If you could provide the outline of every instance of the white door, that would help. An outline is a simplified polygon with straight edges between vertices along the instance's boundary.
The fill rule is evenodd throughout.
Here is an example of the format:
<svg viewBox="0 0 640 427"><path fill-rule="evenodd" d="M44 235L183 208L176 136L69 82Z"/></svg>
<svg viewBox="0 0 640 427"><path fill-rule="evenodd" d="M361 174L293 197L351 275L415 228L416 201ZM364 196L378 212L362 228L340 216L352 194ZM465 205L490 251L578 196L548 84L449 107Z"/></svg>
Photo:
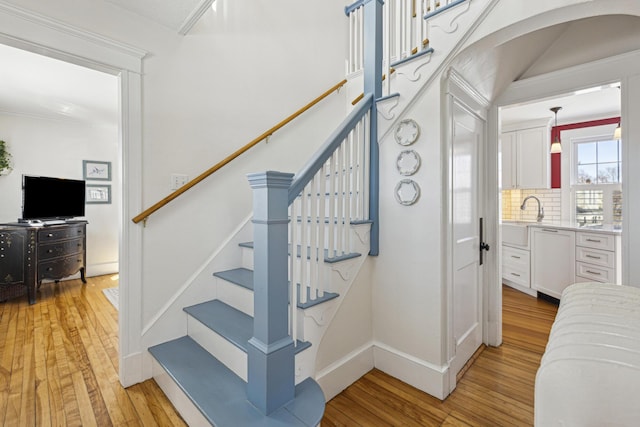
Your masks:
<svg viewBox="0 0 640 427"><path fill-rule="evenodd" d="M453 327L449 329L453 334L454 356L451 361L450 371L452 388L455 383L455 376L479 347L482 342L482 278L480 262L480 216L482 201L482 187L481 161L483 150L484 121L479 118L454 100L453 105L452 176L452 234L453 238L452 257L452 294Z"/></svg>

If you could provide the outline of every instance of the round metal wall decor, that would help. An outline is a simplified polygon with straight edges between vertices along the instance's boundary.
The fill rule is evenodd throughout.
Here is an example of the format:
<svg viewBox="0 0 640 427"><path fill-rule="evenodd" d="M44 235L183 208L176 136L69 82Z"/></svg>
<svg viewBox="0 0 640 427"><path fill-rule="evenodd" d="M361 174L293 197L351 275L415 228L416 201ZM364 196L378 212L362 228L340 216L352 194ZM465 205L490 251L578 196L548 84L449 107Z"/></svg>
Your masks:
<svg viewBox="0 0 640 427"><path fill-rule="evenodd" d="M394 132L394 136L398 144L406 146L413 144L419 137L420 129L417 123L412 119L405 119L398 123Z"/></svg>
<svg viewBox="0 0 640 427"><path fill-rule="evenodd" d="M394 193L397 201L403 205L411 205L415 203L419 198L420 194L420 188L418 184L414 181L410 179L403 179L396 185Z"/></svg>
<svg viewBox="0 0 640 427"><path fill-rule="evenodd" d="M399 173L404 176L410 176L416 173L419 168L421 164L421 160L419 155L416 151L412 150L404 150L397 156L396 166Z"/></svg>

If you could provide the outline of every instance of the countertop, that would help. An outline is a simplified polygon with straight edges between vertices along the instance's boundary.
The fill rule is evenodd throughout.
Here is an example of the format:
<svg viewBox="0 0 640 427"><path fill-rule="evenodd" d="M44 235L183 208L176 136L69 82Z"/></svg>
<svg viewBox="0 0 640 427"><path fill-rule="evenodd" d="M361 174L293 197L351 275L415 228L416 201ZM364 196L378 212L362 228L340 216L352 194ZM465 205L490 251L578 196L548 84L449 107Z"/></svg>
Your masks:
<svg viewBox="0 0 640 427"><path fill-rule="evenodd" d="M579 231L590 233L621 234L623 229L614 227L613 224L596 225L592 225L588 223L585 225L581 225L576 222L567 221L553 222L519 221L503 220L501 224L518 224L525 225L529 227L548 228L555 228L564 230Z"/></svg>
<svg viewBox="0 0 640 427"><path fill-rule="evenodd" d="M611 224L600 225L596 226L591 224L581 225L579 223L567 221L557 222L551 222L519 221L503 220L502 223L520 224L531 227L544 228L551 228L593 233L613 234L620 235L622 231L620 228L616 228Z"/></svg>

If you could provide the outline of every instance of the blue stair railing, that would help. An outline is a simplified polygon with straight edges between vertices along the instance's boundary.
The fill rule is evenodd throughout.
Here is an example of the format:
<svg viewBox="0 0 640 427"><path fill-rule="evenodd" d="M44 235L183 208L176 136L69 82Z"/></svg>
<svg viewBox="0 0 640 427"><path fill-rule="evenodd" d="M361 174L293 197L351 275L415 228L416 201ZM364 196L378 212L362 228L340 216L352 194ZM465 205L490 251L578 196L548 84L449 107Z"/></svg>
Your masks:
<svg viewBox="0 0 640 427"><path fill-rule="evenodd" d="M294 346L297 336L297 306L293 301L319 297L327 290L322 265L325 256L340 255L350 251L350 226L355 221L371 221L370 255L378 255L378 147L376 99L381 97L382 55L382 0L364 1L364 98L330 136L320 149L296 175L271 171L248 175L253 190L254 216L254 334L249 343L247 396L254 405L267 415L294 398L295 364ZM302 254L300 262L295 255L289 256L289 248L301 247Z"/></svg>

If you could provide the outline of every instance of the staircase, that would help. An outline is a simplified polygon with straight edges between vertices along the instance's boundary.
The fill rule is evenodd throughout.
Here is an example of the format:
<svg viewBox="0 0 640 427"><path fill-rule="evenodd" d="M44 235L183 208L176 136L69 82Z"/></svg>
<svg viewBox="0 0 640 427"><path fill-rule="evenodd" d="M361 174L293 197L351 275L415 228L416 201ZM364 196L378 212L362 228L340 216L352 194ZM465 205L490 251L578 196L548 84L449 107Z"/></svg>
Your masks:
<svg viewBox="0 0 640 427"><path fill-rule="evenodd" d="M214 273L212 280L217 298L183 308L187 335L148 348L154 360L153 376L189 425L242 426L317 426L323 417L325 396L314 378L316 374L315 360L323 335L343 300L368 254L377 255L378 237L377 203L378 195L378 114L390 123L381 123L381 128L389 129L396 116L387 119L383 105L399 95L389 93L391 77L387 78L387 96L382 96L382 80L380 72L371 73L363 66L365 95L356 102L353 110L312 159L295 175L271 172L250 175L249 180L254 190L253 242L240 243L235 249L237 264L232 268ZM393 51L388 44L386 61L388 76L398 67L397 75L413 73L430 62L434 50L429 47L423 22L408 27L409 34ZM377 28L376 45L381 44L382 2L360 0L345 11L362 35L372 25ZM361 46L363 36L353 30L355 37L348 73L360 73L359 64L368 64L373 57L381 72L383 59L380 50ZM438 6L447 11L465 0L451 0L442 5L431 0L418 2L431 17ZM407 22L410 1L396 0L398 22ZM420 49L406 49L416 39ZM423 81L405 92L417 92ZM401 107L406 108L407 99L401 100ZM391 13L385 14L388 26Z"/></svg>

